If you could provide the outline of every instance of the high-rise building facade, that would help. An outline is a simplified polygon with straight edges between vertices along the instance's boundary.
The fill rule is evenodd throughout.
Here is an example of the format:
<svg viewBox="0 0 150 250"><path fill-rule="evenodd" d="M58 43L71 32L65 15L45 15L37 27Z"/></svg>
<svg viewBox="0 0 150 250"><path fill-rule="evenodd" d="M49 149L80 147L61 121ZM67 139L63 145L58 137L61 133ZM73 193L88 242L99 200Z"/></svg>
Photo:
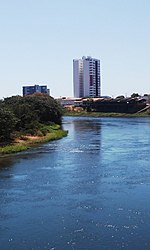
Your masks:
<svg viewBox="0 0 150 250"><path fill-rule="evenodd" d="M38 85L33 85L35 86L23 86L23 96L28 95L35 93L44 93L49 95L50 94L50 90L48 89L46 85L40 85L42 86Z"/></svg>
<svg viewBox="0 0 150 250"><path fill-rule="evenodd" d="M82 59L74 59L73 62L73 77L74 93L74 97L100 97L101 93L101 88L100 69L100 60L92 58L93 57L82 57Z"/></svg>

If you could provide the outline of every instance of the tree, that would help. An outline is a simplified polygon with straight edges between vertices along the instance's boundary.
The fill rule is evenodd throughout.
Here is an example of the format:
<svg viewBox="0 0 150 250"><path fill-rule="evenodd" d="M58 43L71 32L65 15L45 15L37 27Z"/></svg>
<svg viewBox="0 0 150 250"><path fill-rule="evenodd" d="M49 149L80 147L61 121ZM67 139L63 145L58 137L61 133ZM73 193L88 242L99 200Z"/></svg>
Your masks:
<svg viewBox="0 0 150 250"><path fill-rule="evenodd" d="M117 96L116 99L124 99L125 98L124 95L119 95L121 96Z"/></svg>
<svg viewBox="0 0 150 250"><path fill-rule="evenodd" d="M59 103L51 97L46 94L32 94L34 95L25 96L24 99L25 103L31 104L33 112L37 115L39 122L44 123L48 122L52 122L57 124L61 124L62 110L62 109Z"/></svg>
<svg viewBox="0 0 150 250"><path fill-rule="evenodd" d="M14 130L15 126L17 122L17 120L15 116L12 111L9 110L3 107L0 107L0 139L1 143L3 141L7 141L11 139L11 135Z"/></svg>
<svg viewBox="0 0 150 250"><path fill-rule="evenodd" d="M137 93L133 93L131 96L131 98L139 97L140 95Z"/></svg>
<svg viewBox="0 0 150 250"><path fill-rule="evenodd" d="M11 110L15 115L18 119L18 121L16 125L16 130L21 131L19 130L37 129L38 123L46 123L53 122L51 123L61 124L62 110L62 109L59 103L51 97L46 94L36 93L36 94L24 96L25 97L18 96L14 96L7 98L4 99L3 105Z"/></svg>

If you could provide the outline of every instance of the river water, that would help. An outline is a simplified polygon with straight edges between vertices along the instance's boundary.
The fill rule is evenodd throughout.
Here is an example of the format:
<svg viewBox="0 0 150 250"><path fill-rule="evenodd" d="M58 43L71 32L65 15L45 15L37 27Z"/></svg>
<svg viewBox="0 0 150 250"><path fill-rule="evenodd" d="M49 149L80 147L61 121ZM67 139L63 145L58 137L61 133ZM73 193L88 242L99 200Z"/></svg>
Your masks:
<svg viewBox="0 0 150 250"><path fill-rule="evenodd" d="M57 250L69 250L73 249L92 250L116 250L120 249L139 250L150 250L150 239L149 235L150 229L150 118L93 118L65 117L63 121L63 127L69 131L68 137L42 145L41 145L26 152L7 158L0 159L0 250L42 250L46 249Z"/></svg>

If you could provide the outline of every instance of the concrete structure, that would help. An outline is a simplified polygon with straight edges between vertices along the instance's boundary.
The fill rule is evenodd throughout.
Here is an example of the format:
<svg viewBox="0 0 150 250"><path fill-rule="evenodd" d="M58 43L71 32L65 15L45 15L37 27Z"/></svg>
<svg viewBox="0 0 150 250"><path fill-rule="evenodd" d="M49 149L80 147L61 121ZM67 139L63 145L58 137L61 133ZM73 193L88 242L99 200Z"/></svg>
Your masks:
<svg viewBox="0 0 150 250"><path fill-rule="evenodd" d="M35 86L23 86L23 96L28 95L35 93L44 93L50 95L50 91L47 87L46 85L41 85L43 86L37 85L33 85Z"/></svg>
<svg viewBox="0 0 150 250"><path fill-rule="evenodd" d="M145 100L146 100L147 103L150 104L150 94L144 94L144 96L140 97Z"/></svg>
<svg viewBox="0 0 150 250"><path fill-rule="evenodd" d="M93 57L82 57L82 59L74 59L73 62L73 77L74 93L74 97L80 98L81 97L100 97L101 93L101 89L100 70L100 60L92 58Z"/></svg>
<svg viewBox="0 0 150 250"><path fill-rule="evenodd" d="M70 106L78 106L82 105L82 103L83 99L81 98L72 98L66 97L68 98L64 97L58 97L60 98L55 98L55 100L57 100L63 107Z"/></svg>

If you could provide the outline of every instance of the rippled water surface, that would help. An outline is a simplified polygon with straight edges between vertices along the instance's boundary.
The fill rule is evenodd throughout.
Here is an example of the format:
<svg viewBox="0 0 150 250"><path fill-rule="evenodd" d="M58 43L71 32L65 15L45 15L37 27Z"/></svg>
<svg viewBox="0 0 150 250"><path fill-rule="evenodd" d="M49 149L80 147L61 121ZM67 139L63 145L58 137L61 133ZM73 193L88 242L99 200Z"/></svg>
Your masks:
<svg viewBox="0 0 150 250"><path fill-rule="evenodd" d="M149 235L150 229L150 118L91 118L65 117L63 123L64 129L70 130L68 136L60 140L51 142L12 157L0 159L0 249L23 250L37 249L65 250L74 249L101 250L105 249L110 250L127 249L132 250L150 250L150 239Z"/></svg>

